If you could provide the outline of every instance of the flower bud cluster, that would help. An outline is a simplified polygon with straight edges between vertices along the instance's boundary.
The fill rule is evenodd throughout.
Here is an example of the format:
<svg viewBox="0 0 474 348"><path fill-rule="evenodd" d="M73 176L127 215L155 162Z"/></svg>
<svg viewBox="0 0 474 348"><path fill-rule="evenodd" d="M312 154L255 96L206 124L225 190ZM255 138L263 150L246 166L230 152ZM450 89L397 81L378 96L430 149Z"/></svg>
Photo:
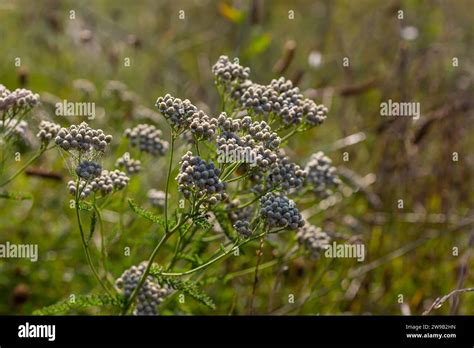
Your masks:
<svg viewBox="0 0 474 348"><path fill-rule="evenodd" d="M128 153L126 153L121 157L119 157L115 163L115 167L119 169L124 169L127 174L129 175L138 174L141 170L141 162L140 160L132 159Z"/></svg>
<svg viewBox="0 0 474 348"><path fill-rule="evenodd" d="M268 193L260 199L260 215L265 221L267 227L272 228L286 228L294 230L304 226L304 221L294 202L283 195L270 192Z"/></svg>
<svg viewBox="0 0 474 348"><path fill-rule="evenodd" d="M142 316L143 315L158 315L157 306L169 295L173 292L173 289L167 285L160 285L152 276L148 275L140 289L135 299L135 306L134 315ZM147 265L146 260L138 266L133 266L125 271L116 281L115 284L118 290L122 292L126 298L129 298L140 282Z"/></svg>
<svg viewBox="0 0 474 348"><path fill-rule="evenodd" d="M61 128L58 132L55 141L56 145L67 151L76 151L82 153L89 153L95 150L96 152L103 153L112 140L112 136L104 134L104 132L100 129L96 130L91 128L86 122L82 122L79 126L73 125L67 128Z"/></svg>
<svg viewBox="0 0 474 348"><path fill-rule="evenodd" d="M318 227L311 225L306 225L299 229L296 236L299 244L304 247L311 252L313 257L318 257L320 253L324 251L328 246L331 240L328 234Z"/></svg>
<svg viewBox="0 0 474 348"><path fill-rule="evenodd" d="M332 194L332 189L338 187L341 182L337 175L337 171L329 157L325 156L323 152L320 151L313 154L306 166L305 170L307 174L307 178L306 182L310 185L315 193L319 196L323 198L327 197Z"/></svg>
<svg viewBox="0 0 474 348"><path fill-rule="evenodd" d="M125 130L124 134L129 140L132 147L138 147L139 151L145 152L157 157L165 154L168 149L169 145L167 141L162 140L162 131L158 129L153 125L144 124L140 124L133 128L129 128Z"/></svg>
<svg viewBox="0 0 474 348"><path fill-rule="evenodd" d="M208 196L207 200L210 204L214 204L227 198L227 194L225 192L226 185L220 180L219 176L221 172L219 168L216 168L213 162L207 162L198 156L192 156L192 152L188 151L182 158L180 162L180 171L176 179L178 183L178 189L187 198L191 197L192 192L196 193L198 197Z"/></svg>
<svg viewBox="0 0 474 348"><path fill-rule="evenodd" d="M38 139L39 138L41 142L48 144L51 140L55 139L57 134L61 128L61 126L53 122L52 122L44 120L39 124L39 131L36 135Z"/></svg>

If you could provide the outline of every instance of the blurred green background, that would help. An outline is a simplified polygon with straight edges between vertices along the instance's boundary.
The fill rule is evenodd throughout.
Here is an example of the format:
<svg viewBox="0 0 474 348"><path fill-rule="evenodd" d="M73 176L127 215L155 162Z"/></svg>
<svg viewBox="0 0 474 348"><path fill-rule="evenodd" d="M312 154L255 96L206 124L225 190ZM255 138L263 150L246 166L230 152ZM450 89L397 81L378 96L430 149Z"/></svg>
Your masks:
<svg viewBox="0 0 474 348"><path fill-rule="evenodd" d="M311 154L321 149L333 159L348 187L333 206L320 206L316 199L301 207L312 223L351 241L363 241L368 253L362 264L353 259L300 258L287 262L279 261L261 270L254 305L257 314L421 314L436 298L454 289L474 286L473 154L474 26L471 1L217 1L25 1L0 1L0 82L11 90L23 86L41 94L42 105L28 119L33 135L41 119L49 119L64 125L86 121L82 118L61 118L54 115L55 101L95 101L98 117L89 124L114 135L114 148L104 162L109 168L124 151L123 130L144 120L164 127L162 117L153 110L156 98L167 93L188 99L211 115L217 115L219 101L210 68L221 54L239 58L242 65L251 67L251 80L264 84L282 75L292 80L305 94L330 108L325 124L290 141L289 155L304 166ZM39 261L0 259L0 314L26 314L72 295L100 291L86 264L66 186L69 175L63 160L54 150L33 165L34 169L56 173L60 180L45 178L36 174L22 175L6 189L32 194L32 201L0 200L0 242L39 243ZM163 314L248 314L255 273L246 271L219 282L214 277L255 267L257 242L248 248L244 257L230 258L196 278L205 282L204 289L217 303L214 312L190 300L180 304L175 297L163 306ZM112 209L104 213L108 245L108 271L117 278L126 268L147 258L158 237L151 225L126 212L127 232L118 238L117 213ZM145 161L146 175L133 179L127 195L146 207L146 192L151 187L164 188L165 159ZM421 119L380 117L380 103L389 99L421 103ZM474 314L474 293L466 293L433 312L439 314ZM265 244L262 264L276 259L278 245ZM131 247L130 257L123 256L123 248ZM452 160L454 151L460 156L458 162ZM24 150L24 158L31 156L31 150ZM9 172L22 165L14 162ZM294 295L294 303L287 302L290 295ZM95 309L85 313L104 313ZM397 207L402 198L403 210Z"/></svg>

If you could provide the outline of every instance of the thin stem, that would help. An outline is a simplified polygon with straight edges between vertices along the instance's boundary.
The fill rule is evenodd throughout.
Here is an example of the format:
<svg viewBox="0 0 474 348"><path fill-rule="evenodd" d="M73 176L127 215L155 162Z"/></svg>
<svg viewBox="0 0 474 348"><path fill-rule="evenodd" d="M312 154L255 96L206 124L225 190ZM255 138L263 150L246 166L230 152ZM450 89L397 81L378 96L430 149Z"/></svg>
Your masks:
<svg viewBox="0 0 474 348"><path fill-rule="evenodd" d="M224 181L243 163L239 161L232 165L231 165L225 173L222 173L222 177L221 180Z"/></svg>
<svg viewBox="0 0 474 348"><path fill-rule="evenodd" d="M253 314L254 310L254 301L256 294L257 285L259 280L258 273L259 267L263 253L264 238L262 237L260 240L260 244L259 248L257 252L257 260L255 268L254 280L252 288L252 293L250 301L250 314Z"/></svg>
<svg viewBox="0 0 474 348"><path fill-rule="evenodd" d="M171 144L170 155L169 164L166 182L165 199L164 213L165 217L165 234L167 234L169 230L168 221L168 204L169 184L172 169L173 159L175 137L172 133Z"/></svg>
<svg viewBox="0 0 474 348"><path fill-rule="evenodd" d="M168 276L179 276L188 275L196 272L209 266L214 263L223 258L240 247L248 243L249 242L262 237L267 233L265 232L262 233L254 237L248 239L238 244L234 244L234 246L220 255L197 267L187 271L183 272L165 272L159 273L159 275Z"/></svg>
<svg viewBox="0 0 474 348"><path fill-rule="evenodd" d="M294 128L293 130L288 133L288 134L281 138L281 143L282 143L287 140L297 132L299 131L299 128Z"/></svg>
<svg viewBox="0 0 474 348"><path fill-rule="evenodd" d="M171 233L165 233L162 238L156 246L149 258L147 264L147 266L141 277L141 278L138 284L135 288L127 301L125 306L123 310L123 314L126 314L131 305L138 294L139 291L143 285L148 275L152 265L153 261L161 247L163 246L166 241L171 235Z"/></svg>
<svg viewBox="0 0 474 348"><path fill-rule="evenodd" d="M194 141L196 150L198 156L201 157L199 146L199 143L197 139L195 138L197 137L194 137Z"/></svg>
<svg viewBox="0 0 474 348"><path fill-rule="evenodd" d="M126 303L124 308L121 314L126 314L131 305L138 294L139 291L143 285L150 271L153 262L159 250L173 233L175 231L185 223L189 217L188 215L184 220L181 215L179 222L167 233L166 231L162 239L158 243L149 258L147 262L147 266L141 277L140 281L133 291Z"/></svg>
<svg viewBox="0 0 474 348"><path fill-rule="evenodd" d="M248 172L250 173L247 173L243 175L236 177L226 181L224 181L228 183L236 181L243 179L252 175L252 173Z"/></svg>
<svg viewBox="0 0 474 348"><path fill-rule="evenodd" d="M103 221L100 210L99 210L94 201L94 203L93 207L96 212L99 223L100 230L101 244L101 249L102 265L106 274L108 274L108 268L106 263L107 257L107 255L105 245L104 228Z"/></svg>
<svg viewBox="0 0 474 348"><path fill-rule="evenodd" d="M0 188L4 186L13 180L20 174L32 163L38 159L43 153L52 148L43 147L38 153L31 158L16 172L6 180L0 184Z"/></svg>
<svg viewBox="0 0 474 348"><path fill-rule="evenodd" d="M128 184L124 189L122 193L122 195L120 205L119 223L120 227L120 235L121 237L124 233L125 229L124 219L124 215L126 208L126 199L128 191Z"/></svg>
<svg viewBox="0 0 474 348"><path fill-rule="evenodd" d="M177 262L178 256L181 250L181 245L184 238L184 237L193 225L191 222L184 232L179 234L178 239L176 244L174 253L171 261L167 268L167 270L170 270L174 265Z"/></svg>
<svg viewBox="0 0 474 348"><path fill-rule="evenodd" d="M95 268L93 264L85 237L80 216L79 207L79 180L78 178L76 185L75 207L77 219L82 241L83 247L89 267L100 284L107 294L112 298L115 298L112 294L107 288L101 279Z"/></svg>

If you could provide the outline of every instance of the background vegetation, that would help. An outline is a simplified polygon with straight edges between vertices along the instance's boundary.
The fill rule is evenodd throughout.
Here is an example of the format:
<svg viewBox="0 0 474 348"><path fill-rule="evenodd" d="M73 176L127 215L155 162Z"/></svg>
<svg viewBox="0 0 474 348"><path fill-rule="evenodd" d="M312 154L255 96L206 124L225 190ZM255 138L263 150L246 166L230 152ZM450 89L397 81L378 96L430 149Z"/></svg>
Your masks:
<svg viewBox="0 0 474 348"><path fill-rule="evenodd" d="M65 126L85 119L54 117L54 104L58 99L95 101L99 116L89 124L114 135L114 148L104 162L109 168L124 149L123 130L146 119L167 129L153 105L157 97L168 93L188 99L215 116L220 105L210 69L221 54L239 58L242 64L250 67L253 80L265 83L281 75L291 79L309 96L330 108L326 124L291 141L291 158L304 165L311 154L321 149L335 161L347 186L331 205L309 202L302 209L311 222L352 242L360 239L366 246L366 259L362 264L353 259L299 258L288 261L278 256L295 237L288 233L285 243L265 243L259 282L252 302L257 243L250 244L243 257L230 257L207 272L194 277L217 305L214 311L190 299L182 305L175 296L163 305L162 314L179 314L421 314L436 298L457 288L474 287L474 240L473 147L474 25L471 1L206 1L19 1L0 1L0 82L11 89L23 86L41 94L42 104L28 120L34 134L40 119L50 119ZM39 243L39 261L0 259L0 314L26 314L74 294L88 294L101 290L87 268L66 186L69 174L56 150L34 164L28 175L22 175L9 185L7 190L32 194L32 199L21 201L0 199L0 242ZM121 235L117 212L122 208L120 198L104 213L109 272L116 278L127 268L146 259L158 239L156 228L127 209L125 216L125 232ZM147 173L133 180L126 195L146 207L148 188L164 188L165 159L143 161ZM389 99L421 102L421 119L380 117L380 103ZM433 312L440 314L474 314L474 294L466 293ZM106 93L109 79L123 82L126 90L113 97ZM78 89L76 79L88 79L94 89ZM123 256L123 249L130 246L131 256ZM452 161L453 152L459 153L459 162ZM343 57L349 58L349 67L343 67ZM20 167L22 162L11 165L10 172ZM293 294L296 303L288 303L288 295ZM21 58L21 67L14 66L17 57ZM403 209L397 208L399 199L404 201ZM130 58L130 67L123 65L126 58ZM38 171L55 175L38 176ZM98 308L85 313L102 313ZM453 66L453 57L458 59L458 66ZM32 154L24 149L24 159Z"/></svg>

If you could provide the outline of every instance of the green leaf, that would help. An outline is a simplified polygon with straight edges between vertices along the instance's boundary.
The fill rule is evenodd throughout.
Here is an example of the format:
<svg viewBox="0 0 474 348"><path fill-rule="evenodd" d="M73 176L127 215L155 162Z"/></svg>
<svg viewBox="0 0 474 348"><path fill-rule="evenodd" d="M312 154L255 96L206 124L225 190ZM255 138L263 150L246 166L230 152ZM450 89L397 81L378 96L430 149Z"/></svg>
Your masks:
<svg viewBox="0 0 474 348"><path fill-rule="evenodd" d="M140 207L131 199L128 200L129 205L133 212L134 212L138 215L154 223L159 225L164 226L165 224L164 220L160 217L145 209Z"/></svg>
<svg viewBox="0 0 474 348"><path fill-rule="evenodd" d="M92 205L90 203L84 202L79 202L79 206L78 204L79 210L84 211L88 211L88 212L93 210L94 209Z"/></svg>
<svg viewBox="0 0 474 348"><path fill-rule="evenodd" d="M207 221L207 219L203 216L199 216L194 218L193 217L193 222L205 231L207 232L208 231L213 227L213 225Z"/></svg>
<svg viewBox="0 0 474 348"><path fill-rule="evenodd" d="M87 243L89 243L92 237L95 230L96 225L97 221L97 215L95 210L94 210L91 216L91 220L89 234L88 238Z"/></svg>
<svg viewBox="0 0 474 348"><path fill-rule="evenodd" d="M197 283L189 280L185 281L178 279L174 277L166 277L160 276L159 271L157 273L157 270L152 268L150 272L151 275L158 279L159 283L164 283L176 290L188 295L197 301L211 309L215 309L216 307L214 301L199 287Z"/></svg>
<svg viewBox="0 0 474 348"><path fill-rule="evenodd" d="M5 192L0 192L0 198L15 200L30 200L32 199L32 195L28 194L24 194L16 192L9 192L3 191Z"/></svg>
<svg viewBox="0 0 474 348"><path fill-rule="evenodd" d="M42 308L33 312L33 315L56 315L65 314L69 312L70 310L91 307L115 306L121 307L121 304L116 300L106 295L81 295L77 296L72 302L70 299L61 301L55 304L48 306Z"/></svg>

